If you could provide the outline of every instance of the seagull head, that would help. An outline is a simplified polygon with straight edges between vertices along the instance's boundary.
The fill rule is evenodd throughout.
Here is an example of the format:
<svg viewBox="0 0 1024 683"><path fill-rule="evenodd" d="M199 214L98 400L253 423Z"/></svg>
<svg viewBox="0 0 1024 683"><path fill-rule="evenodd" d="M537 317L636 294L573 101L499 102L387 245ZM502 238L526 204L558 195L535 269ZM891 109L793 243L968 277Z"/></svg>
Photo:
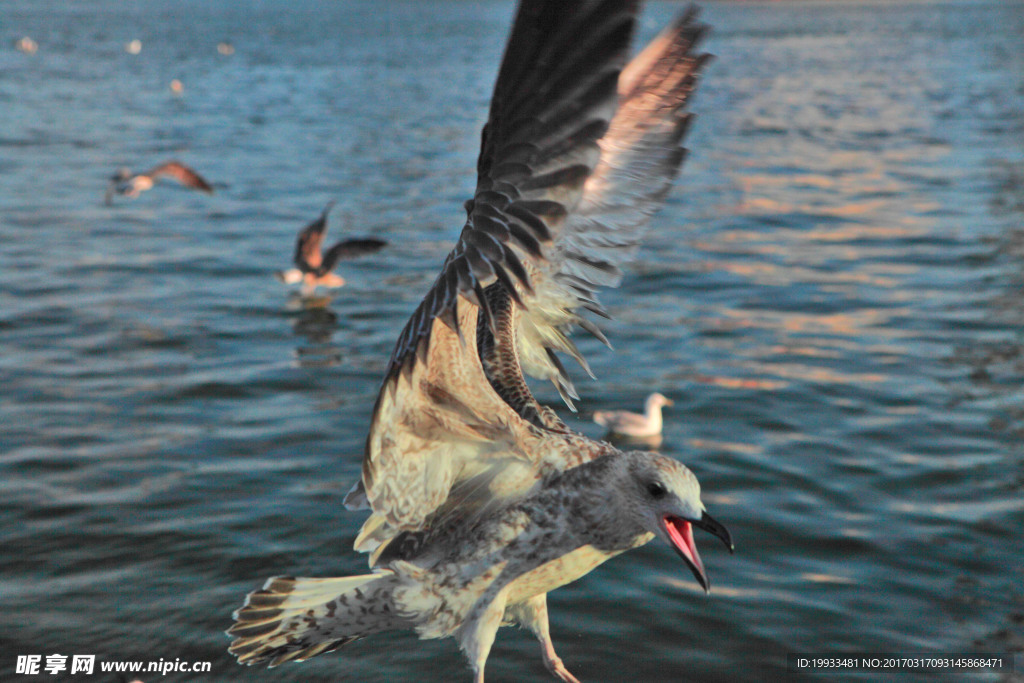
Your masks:
<svg viewBox="0 0 1024 683"><path fill-rule="evenodd" d="M670 406L674 405L674 402L660 393L653 393L647 398L645 408L650 409L655 407Z"/></svg>
<svg viewBox="0 0 1024 683"><path fill-rule="evenodd" d="M700 486L694 474L679 462L661 455L640 451L627 454L631 461L629 466L632 506L632 510L643 528L661 538L675 549L683 559L705 591L709 591L709 583L693 537L692 528L696 527L716 535L732 553L734 547L731 536L726 527L708 515L700 498Z"/></svg>
<svg viewBox="0 0 1024 683"><path fill-rule="evenodd" d="M276 271L274 274L275 278L281 282L287 284L295 284L302 282L304 275L302 271L296 268L291 268L291 269L280 271Z"/></svg>

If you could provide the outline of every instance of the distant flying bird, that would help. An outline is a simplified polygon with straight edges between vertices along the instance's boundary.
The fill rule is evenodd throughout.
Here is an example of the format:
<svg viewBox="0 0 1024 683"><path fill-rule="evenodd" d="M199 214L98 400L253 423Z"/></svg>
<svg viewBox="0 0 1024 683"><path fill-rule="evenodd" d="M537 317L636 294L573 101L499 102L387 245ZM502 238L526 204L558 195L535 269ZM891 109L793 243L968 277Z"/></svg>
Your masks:
<svg viewBox="0 0 1024 683"><path fill-rule="evenodd" d="M608 432L613 436L632 437L648 437L660 435L663 425L661 407L674 405L672 401L659 393L653 393L646 399L644 415L638 414L626 411L598 411L594 413L593 418L594 422L607 428Z"/></svg>
<svg viewBox="0 0 1024 683"><path fill-rule="evenodd" d="M634 256L647 221L662 203L684 158L683 140L692 118L687 106L708 56L695 50L705 31L692 9L682 15L627 64L640 5L635 0L521 0L493 93L476 167L477 183L459 239L397 340L373 410L360 479L345 498L347 508L371 510L353 545L368 555L372 574L340 578L272 577L236 611L229 649L241 663L274 665L317 656L358 638L393 629L413 629L422 638L456 638L479 683L500 625L518 623L537 636L546 668L565 682L577 681L557 655L549 632L546 593L580 578L605 561L658 537L674 548L706 591L709 583L692 535L694 526L712 533L732 549L730 533L706 512L695 475L678 461L653 453L623 450L574 432L532 394L523 373L553 381L568 403L576 394L556 351L586 362L567 334L574 324L604 338L583 310L603 313L595 292L620 283L623 264ZM687 643L684 624L675 637Z"/></svg>
<svg viewBox="0 0 1024 683"><path fill-rule="evenodd" d="M385 240L373 238L358 238L339 241L323 254L322 247L327 227L327 216L334 204L333 200L327 204L320 217L304 228L298 235L293 260L297 267L274 273L277 279L286 284L302 283L302 293L306 295L312 294L318 286L330 288L342 287L345 283L344 278L331 272L339 261L350 259L376 252L388 244Z"/></svg>
<svg viewBox="0 0 1024 683"><path fill-rule="evenodd" d="M209 193L213 193L213 188L208 182L192 169L178 162L171 160L144 173L134 174L127 168L121 168L111 179L105 197L105 204L110 205L115 194L127 196L133 198L137 197L141 192L152 188L160 176L167 176L173 178L186 187L200 190Z"/></svg>

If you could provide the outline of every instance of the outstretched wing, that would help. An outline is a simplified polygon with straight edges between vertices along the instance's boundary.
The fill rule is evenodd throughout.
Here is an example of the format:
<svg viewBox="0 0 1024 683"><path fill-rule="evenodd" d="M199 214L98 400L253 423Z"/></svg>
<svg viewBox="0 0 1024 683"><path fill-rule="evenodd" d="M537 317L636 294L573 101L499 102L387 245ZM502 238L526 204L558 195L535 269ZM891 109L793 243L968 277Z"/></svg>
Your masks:
<svg viewBox="0 0 1024 683"><path fill-rule="evenodd" d="M391 360L390 373L407 366L421 344L429 344L434 321L439 319L455 330L459 295L489 313L483 289L497 281L521 306L522 294L534 295L526 261L536 264L545 260L542 244L550 246L582 196L584 183L599 162L601 140L617 107L617 85L635 22L638 3L612 0L522 1L493 93L489 119L483 130L476 193L466 204L467 220L457 244L447 258L439 278L402 333Z"/></svg>
<svg viewBox="0 0 1024 683"><path fill-rule="evenodd" d="M200 190L209 193L213 193L213 187L202 177L194 170L177 161L170 161L154 168L145 174L154 180L159 176L168 176L176 180L187 187Z"/></svg>
<svg viewBox="0 0 1024 683"><path fill-rule="evenodd" d="M618 265L631 255L642 226L661 200L683 156L679 144L686 127L685 103L702 60L689 52L700 31L688 13L623 71L638 4L621 0L523 0L506 50L483 135L476 193L466 205L467 221L436 282L405 327L394 350L370 428L360 485L346 502L368 502L374 512L357 541L357 549L371 549L397 530L413 531L455 511L462 515L523 493L544 473L569 467L604 452L604 447L567 431L550 410L538 405L522 379L520 362L532 372L566 383L554 350L576 352L565 333L572 322L601 333L576 312L581 306L601 312L592 294L597 287L618 284Z"/></svg>
<svg viewBox="0 0 1024 683"><path fill-rule="evenodd" d="M293 260L296 266L303 272L314 271L320 268L323 262L322 253L322 245L326 231L327 217L335 202L330 200L319 217L304 228L298 235Z"/></svg>
<svg viewBox="0 0 1024 683"><path fill-rule="evenodd" d="M385 240L374 238L354 238L338 242L334 245L324 254L322 263L319 270L324 273L328 272L334 268L338 261L355 258L377 252L388 244Z"/></svg>
<svg viewBox="0 0 1024 683"><path fill-rule="evenodd" d="M595 293L602 287L618 287L622 277L621 266L633 258L650 216L660 207L686 155L681 143L693 117L686 109L700 72L711 56L693 52L707 28L696 22L697 10L692 7L664 30L624 69L618 83L619 107L600 143L600 162L585 182L582 199L553 236L553 244L543 252L547 259L532 264L532 292L523 297L527 312L519 318L515 337L520 361L526 373L553 381L570 408L576 395L571 381L552 351L565 352L574 358L589 373L589 368L567 333L576 324L608 343L599 329L579 312L581 308L606 317Z"/></svg>

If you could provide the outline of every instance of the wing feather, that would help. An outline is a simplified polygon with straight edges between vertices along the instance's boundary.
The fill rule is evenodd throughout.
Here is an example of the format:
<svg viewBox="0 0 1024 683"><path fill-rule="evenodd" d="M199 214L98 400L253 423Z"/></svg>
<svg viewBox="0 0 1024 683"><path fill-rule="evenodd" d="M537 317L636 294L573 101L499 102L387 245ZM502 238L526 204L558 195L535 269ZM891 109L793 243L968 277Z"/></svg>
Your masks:
<svg viewBox="0 0 1024 683"><path fill-rule="evenodd" d="M387 245L387 241L376 238L351 238L336 243L324 254L319 270L322 275L332 270L339 261L350 259L377 252Z"/></svg>
<svg viewBox="0 0 1024 683"><path fill-rule="evenodd" d="M213 193L213 187L201 176L191 168L175 160L173 160L156 167L144 174L155 180L159 176L164 175L173 178L185 186L203 191L209 193Z"/></svg>
<svg viewBox="0 0 1024 683"><path fill-rule="evenodd" d="M607 318L595 295L600 288L619 286L622 276L621 266L633 258L649 217L661 204L686 154L681 145L693 116L686 109L700 73L710 56L693 52L707 29L696 21L697 9L691 8L669 26L623 69L618 85L620 105L600 143L600 161L586 181L579 204L552 239L554 246L546 251L547 261L533 263L531 274L535 294L524 298L528 313L521 317L516 337L524 370L535 377L551 379L560 390L567 380L564 371L545 350L557 350L581 360L565 333L575 324L608 343L595 324L577 313L579 307Z"/></svg>
<svg viewBox="0 0 1024 683"><path fill-rule="evenodd" d="M297 238L293 261L298 268L304 272L316 271L323 264L322 245L326 232L328 214L334 205L334 201L330 201L317 219L308 224L299 234Z"/></svg>

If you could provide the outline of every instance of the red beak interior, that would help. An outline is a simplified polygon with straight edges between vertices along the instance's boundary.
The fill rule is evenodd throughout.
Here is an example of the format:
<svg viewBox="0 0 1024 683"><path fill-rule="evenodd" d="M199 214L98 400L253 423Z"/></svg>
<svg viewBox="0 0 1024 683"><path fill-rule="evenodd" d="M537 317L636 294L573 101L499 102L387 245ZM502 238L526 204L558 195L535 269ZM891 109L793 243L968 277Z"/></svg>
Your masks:
<svg viewBox="0 0 1024 683"><path fill-rule="evenodd" d="M673 546L679 555L684 559L698 581L707 593L709 590L709 583L701 560L693 538L692 527L691 523L676 517L667 516L662 519L665 530Z"/></svg>

